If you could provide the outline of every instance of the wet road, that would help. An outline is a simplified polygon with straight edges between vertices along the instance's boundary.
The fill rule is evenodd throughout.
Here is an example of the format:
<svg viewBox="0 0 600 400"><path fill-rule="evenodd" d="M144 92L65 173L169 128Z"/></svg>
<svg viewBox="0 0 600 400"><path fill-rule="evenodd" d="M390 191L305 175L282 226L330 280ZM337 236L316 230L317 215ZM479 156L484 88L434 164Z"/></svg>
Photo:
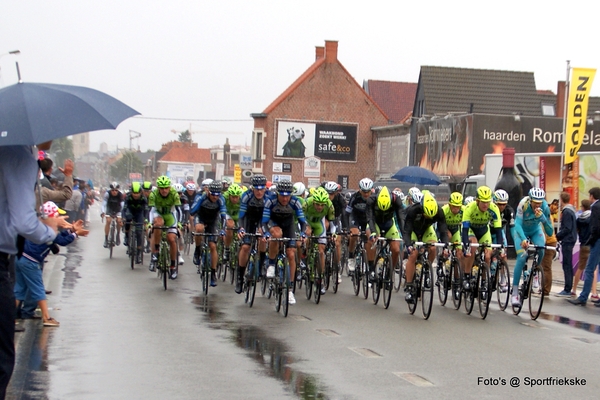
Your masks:
<svg viewBox="0 0 600 400"><path fill-rule="evenodd" d="M200 281L188 256L178 278L165 293L158 279L145 266L130 270L123 246L117 247L112 261L103 247L100 221L93 221L91 234L48 260L44 273L52 315L61 322L60 328L42 328L40 321L25 321L26 332L17 334L18 361L8 398L90 399L301 398L386 399L407 396L414 398L501 398L521 396L544 399L553 396L597 397L600 387L595 367L600 353L600 312L594 307L574 307L553 296L544 305L545 314L537 321L529 320L526 306L519 317L492 307L486 321L479 320L476 308L470 317L449 307L440 307L435 297L431 319L424 321L418 308L414 316L409 315L401 294L393 294L390 310L351 294L351 281L345 277L339 293L323 295L320 305L307 301L302 292L297 294L298 304L290 307L290 315L285 319L274 311L273 301L257 296L253 309L246 306L228 282L210 289L207 298L200 293ZM544 378L579 379L580 386L564 385ZM532 377L539 386L530 387Z"/></svg>

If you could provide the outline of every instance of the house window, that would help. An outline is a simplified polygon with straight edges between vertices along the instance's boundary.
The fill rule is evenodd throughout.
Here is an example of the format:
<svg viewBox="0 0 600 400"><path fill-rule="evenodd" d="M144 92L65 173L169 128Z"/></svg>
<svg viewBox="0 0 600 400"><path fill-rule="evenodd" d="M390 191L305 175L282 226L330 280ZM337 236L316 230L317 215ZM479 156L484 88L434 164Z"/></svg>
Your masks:
<svg viewBox="0 0 600 400"><path fill-rule="evenodd" d="M265 132L262 130L254 130L252 133L252 159L255 161L260 161L264 159L263 156L264 142Z"/></svg>
<svg viewBox="0 0 600 400"><path fill-rule="evenodd" d="M231 154L231 161L234 162L239 162L240 158L240 155L238 154Z"/></svg>
<svg viewBox="0 0 600 400"><path fill-rule="evenodd" d="M555 108L554 104L546 103L542 103L542 112L543 116L556 116L555 112Z"/></svg>

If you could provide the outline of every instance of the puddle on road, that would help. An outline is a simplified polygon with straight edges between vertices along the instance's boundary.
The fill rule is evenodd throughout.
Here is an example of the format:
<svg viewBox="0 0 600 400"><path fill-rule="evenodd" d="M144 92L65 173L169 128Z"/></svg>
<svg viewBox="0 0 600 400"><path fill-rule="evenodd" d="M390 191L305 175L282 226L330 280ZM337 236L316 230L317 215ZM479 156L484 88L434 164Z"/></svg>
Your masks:
<svg viewBox="0 0 600 400"><path fill-rule="evenodd" d="M40 323L36 321L32 321L26 324L26 331L17 335L24 335L28 334L28 336L16 336L15 340L24 339L18 344L20 345L17 352L17 360L7 393L7 399L48 399L47 395L50 385L50 374L48 370L48 347L52 334L53 329L44 329Z"/></svg>
<svg viewBox="0 0 600 400"><path fill-rule="evenodd" d="M197 305L200 310L204 312L211 328L216 329L229 329L233 335L232 340L237 346L247 351L249 357L263 367L266 374L284 383L285 387L301 399L325 399L330 398L324 392L325 388L316 377L306 374L291 367L295 361L284 342L270 337L262 329L252 326L240 326L230 321L225 321L225 314L216 310L214 303L209 297L201 296L192 297L192 303Z"/></svg>
<svg viewBox="0 0 600 400"><path fill-rule="evenodd" d="M83 258L81 254L82 250L78 246L77 242L75 242L66 247L61 247L61 251L59 254L64 256L65 260L63 269L64 275L62 286L62 294L64 297L68 297L73 294L73 290L77 282L80 278L80 274L78 273L77 269L82 263Z"/></svg>
<svg viewBox="0 0 600 400"><path fill-rule="evenodd" d="M585 322L571 319L571 318L550 314L543 312L540 314L540 318L551 321L556 322L567 325L587 331L596 334L600 334L600 325L592 324Z"/></svg>

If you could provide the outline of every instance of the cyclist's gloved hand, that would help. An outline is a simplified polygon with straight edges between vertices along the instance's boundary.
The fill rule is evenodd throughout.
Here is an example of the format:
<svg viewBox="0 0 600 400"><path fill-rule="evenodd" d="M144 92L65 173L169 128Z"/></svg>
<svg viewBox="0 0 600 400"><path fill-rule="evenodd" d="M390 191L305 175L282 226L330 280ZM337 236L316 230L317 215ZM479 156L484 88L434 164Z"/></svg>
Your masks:
<svg viewBox="0 0 600 400"><path fill-rule="evenodd" d="M104 218L105 214L106 213L102 213L100 214L101 218Z"/></svg>
<svg viewBox="0 0 600 400"><path fill-rule="evenodd" d="M301 233L301 238L304 239L306 238L306 233L304 232Z"/></svg>
<svg viewBox="0 0 600 400"><path fill-rule="evenodd" d="M529 246L529 242L527 240L523 240L521 243L521 247L526 250L527 250Z"/></svg>
<svg viewBox="0 0 600 400"><path fill-rule="evenodd" d="M471 253L471 248L470 243L463 243L463 252L465 257L470 257Z"/></svg>
<svg viewBox="0 0 600 400"><path fill-rule="evenodd" d="M268 232L264 232L263 235L263 236L265 239L269 239L271 236L270 232L266 231Z"/></svg>
<svg viewBox="0 0 600 400"><path fill-rule="evenodd" d="M371 233L369 237L369 240L375 240L377 236L377 234L375 233Z"/></svg>
<svg viewBox="0 0 600 400"><path fill-rule="evenodd" d="M238 233L242 235L246 234L245 233L245 232L244 228L239 228Z"/></svg>
<svg viewBox="0 0 600 400"><path fill-rule="evenodd" d="M178 222L177 226L179 230L183 229L181 222Z"/></svg>
<svg viewBox="0 0 600 400"><path fill-rule="evenodd" d="M414 247L411 245L406 248L407 255L409 255L414 251Z"/></svg>
<svg viewBox="0 0 600 400"><path fill-rule="evenodd" d="M151 230L153 226L152 223L148 223L147 226L148 230Z"/></svg>
<svg viewBox="0 0 600 400"><path fill-rule="evenodd" d="M224 230L220 230L219 235L221 236L225 236L225 231Z"/></svg>

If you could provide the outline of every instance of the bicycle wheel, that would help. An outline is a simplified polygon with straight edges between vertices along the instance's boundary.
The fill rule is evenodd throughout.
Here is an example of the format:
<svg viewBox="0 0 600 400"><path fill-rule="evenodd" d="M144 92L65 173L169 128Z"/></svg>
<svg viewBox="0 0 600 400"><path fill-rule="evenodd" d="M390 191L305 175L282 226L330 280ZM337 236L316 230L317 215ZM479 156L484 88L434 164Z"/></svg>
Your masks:
<svg viewBox="0 0 600 400"><path fill-rule="evenodd" d="M451 294L455 310L459 310L462 302L462 287L463 273L462 269L458 263L456 259L452 259L450 268Z"/></svg>
<svg viewBox="0 0 600 400"><path fill-rule="evenodd" d="M202 273L201 272L202 286L203 294L207 295L209 286L210 278L210 263L207 256L207 249L203 249L200 256L200 265Z"/></svg>
<svg viewBox="0 0 600 400"><path fill-rule="evenodd" d="M331 269L332 273L331 277L332 281L332 289L334 294L336 294L338 290L339 284L339 278L341 275L340 266L338 260L337 253L334 248L332 258L332 262Z"/></svg>
<svg viewBox="0 0 600 400"><path fill-rule="evenodd" d="M525 265L523 271L522 280L521 284L518 287L518 291L520 302L520 304L516 306L511 304L512 310L514 315L519 315L519 314L522 309L523 304L525 299L524 298L524 293L528 293L528 286L529 282L528 279L524 278L523 277L527 265ZM512 296L512 286L509 285L509 292Z"/></svg>
<svg viewBox="0 0 600 400"><path fill-rule="evenodd" d="M237 240L234 239L234 240L230 247L230 254L228 263L230 270L230 276L233 277L237 278L238 261L238 250ZM232 284L237 280L229 278L231 279L231 284Z"/></svg>
<svg viewBox="0 0 600 400"><path fill-rule="evenodd" d="M137 236L134 231L134 227L132 226L131 225L130 230L128 235L129 237L129 245L128 250L130 261L130 266L133 271L134 268L135 261L137 249L137 239L136 241Z"/></svg>
<svg viewBox="0 0 600 400"><path fill-rule="evenodd" d="M435 271L436 277L436 284L438 292L438 296L441 306L444 306L447 300L448 295L448 291L447 278L449 276L449 272L447 269L446 263L441 263L441 267L438 260L438 269L439 270ZM438 274L441 269L442 273Z"/></svg>
<svg viewBox="0 0 600 400"><path fill-rule="evenodd" d="M382 289L383 291L383 301L385 309L388 309L390 304L391 298L391 294L393 289L394 281L394 274L390 266L392 265L391 254L384 263L382 275L383 279Z"/></svg>
<svg viewBox="0 0 600 400"><path fill-rule="evenodd" d="M393 272L394 272L393 286L394 292L398 292L402 286L402 280L405 275L405 271L404 260L399 259L397 264L394 268Z"/></svg>
<svg viewBox="0 0 600 400"><path fill-rule="evenodd" d="M501 311L505 310L508 304L510 297L510 292L509 288L510 284L510 272L508 266L504 260L499 260L497 264L496 271L496 290L498 305Z"/></svg>
<svg viewBox="0 0 600 400"><path fill-rule="evenodd" d="M331 268L332 256L331 252L326 252L325 257L325 264L323 278L323 284L325 288L325 290L329 290L330 280L332 272Z"/></svg>
<svg viewBox="0 0 600 400"><path fill-rule="evenodd" d="M315 273L315 280L313 285L314 291L314 295L313 297L315 304L319 304L321 296L321 290L323 283L323 277L321 273L317 271Z"/></svg>
<svg viewBox="0 0 600 400"><path fill-rule="evenodd" d="M544 297L543 287L544 277L543 269L538 265L532 267L530 279L528 298L529 296L529 308L530 316L532 320L536 320L539 316L543 305Z"/></svg>
<svg viewBox="0 0 600 400"><path fill-rule="evenodd" d="M484 319L486 318L488 313L491 294L490 287L490 279L489 272L487 266L484 265L479 267L477 279L478 297L479 310L481 318Z"/></svg>
<svg viewBox="0 0 600 400"><path fill-rule="evenodd" d="M113 259L112 258L114 245L115 243L115 227L113 222L111 222L109 234L109 258Z"/></svg>
<svg viewBox="0 0 600 400"><path fill-rule="evenodd" d="M381 292L382 280L382 276L381 274L383 266L383 259L380 257L376 264L375 269L375 279L371 286L373 303L377 306L380 296Z"/></svg>
<svg viewBox="0 0 600 400"><path fill-rule="evenodd" d="M251 274L250 276L251 278L247 285L250 298L249 297L248 303L249 307L252 307L254 302L256 291L256 287L258 283L258 264L252 257L250 263L247 265L252 268Z"/></svg>
<svg viewBox="0 0 600 400"><path fill-rule="evenodd" d="M470 286L469 290L464 291L465 309L467 315L470 315L473 309L475 297L476 289L476 282L478 282L472 278L477 276L477 271L472 267L471 275L471 279Z"/></svg>
<svg viewBox="0 0 600 400"><path fill-rule="evenodd" d="M355 256L355 267L354 271L350 272L351 274L351 278L353 283L353 287L355 296L356 296L360 293L361 283L362 254L360 252L359 254Z"/></svg>
<svg viewBox="0 0 600 400"><path fill-rule="evenodd" d="M339 274L344 274L345 271L346 275L346 276L350 276L350 273L347 267L349 254L348 244L348 240L347 237L343 237L341 243L341 259L339 265Z"/></svg>
<svg viewBox="0 0 600 400"><path fill-rule="evenodd" d="M422 267L421 280L420 278L421 300L423 317L426 321L428 319L431 313L433 301L433 272L431 264L427 260Z"/></svg>
<svg viewBox="0 0 600 400"><path fill-rule="evenodd" d="M368 265L367 255L365 250L361 250L361 266L357 265L356 268L361 268L363 296L366 300L369 296L369 274L370 276Z"/></svg>
<svg viewBox="0 0 600 400"><path fill-rule="evenodd" d="M417 268L416 267L413 279L414 291L414 298L412 302L407 302L408 308L411 315L415 313L417 306L418 300L420 293L420 289L421 271Z"/></svg>
<svg viewBox="0 0 600 400"><path fill-rule="evenodd" d="M290 289L288 284L290 272L288 259L286 257L284 260L283 271L282 294L282 312L284 317L287 317L288 313L289 305L289 293Z"/></svg>
<svg viewBox="0 0 600 400"><path fill-rule="evenodd" d="M162 265L163 275L162 273L164 291L165 290L167 290L167 284L169 271L170 263L169 251L166 244L162 242L159 255Z"/></svg>

